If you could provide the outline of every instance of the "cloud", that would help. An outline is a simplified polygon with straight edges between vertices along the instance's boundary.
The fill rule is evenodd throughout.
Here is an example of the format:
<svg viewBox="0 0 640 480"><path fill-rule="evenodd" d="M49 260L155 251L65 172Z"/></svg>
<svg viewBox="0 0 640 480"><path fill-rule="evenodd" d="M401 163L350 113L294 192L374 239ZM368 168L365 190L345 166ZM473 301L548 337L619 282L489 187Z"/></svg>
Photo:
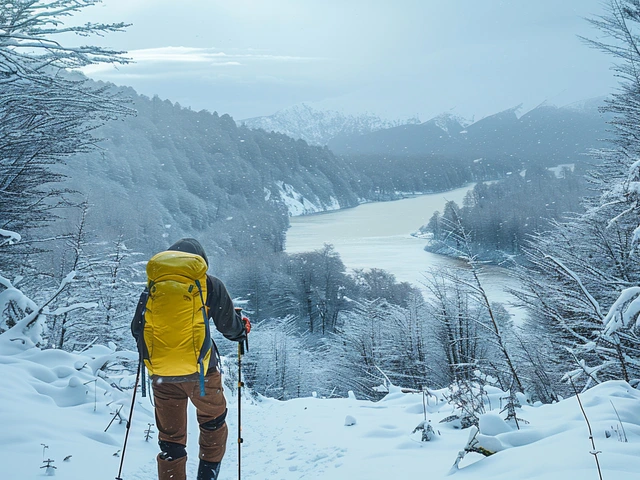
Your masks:
<svg viewBox="0 0 640 480"><path fill-rule="evenodd" d="M227 53L215 48L191 47L181 47L169 46L165 47L132 50L128 52L129 56L137 63L150 62L214 62L240 60L247 61L256 60L265 61L288 62L312 61L319 60L319 58L268 54L256 49L249 49L244 53Z"/></svg>
<svg viewBox="0 0 640 480"><path fill-rule="evenodd" d="M132 63L141 65L157 63L203 63L217 65L239 65L253 61L268 62L310 62L326 60L318 57L308 57L270 54L254 49L249 49L245 52L233 53L226 53L214 48L171 46L131 50L127 52L127 56L131 59ZM102 71L106 65L92 65L85 68L85 72L91 72Z"/></svg>
<svg viewBox="0 0 640 480"><path fill-rule="evenodd" d="M85 67L81 70L87 76L107 81L120 82L135 78L139 79L146 78L165 79L183 77L205 77L222 79L229 75L237 81L254 80L262 75L266 77L275 76L275 73L291 72L302 73L301 68L294 66L302 64L311 65L328 60L321 58L270 54L264 50L250 49L239 51L224 52L216 48L172 46L131 50L127 54L132 63L123 65L98 64Z"/></svg>
<svg viewBox="0 0 640 480"><path fill-rule="evenodd" d="M218 52L213 49L186 47L175 47L171 46L165 47L143 49L133 50L128 53L135 63L156 62L184 62L188 63L195 62L216 62L227 56L224 52Z"/></svg>

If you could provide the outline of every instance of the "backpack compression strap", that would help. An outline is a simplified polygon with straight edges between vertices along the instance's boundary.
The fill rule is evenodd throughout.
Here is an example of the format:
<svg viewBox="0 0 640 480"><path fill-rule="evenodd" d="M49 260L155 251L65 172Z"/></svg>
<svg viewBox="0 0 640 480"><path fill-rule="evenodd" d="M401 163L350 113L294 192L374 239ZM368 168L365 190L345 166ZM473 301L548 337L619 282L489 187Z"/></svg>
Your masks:
<svg viewBox="0 0 640 480"><path fill-rule="evenodd" d="M211 338L208 318L207 318L205 302L203 296L200 281L196 279L195 282L197 288L202 302L202 311L205 327L205 337L198 359L198 363L200 367L200 396L205 396L204 379L204 358L208 349L211 344Z"/></svg>
<svg viewBox="0 0 640 480"><path fill-rule="evenodd" d="M146 397L147 394L146 389L145 368L146 368L144 360L149 358L148 350L144 338L145 314L149 297L148 290L142 293L145 297L144 304L142 308L141 314L140 331L139 336L136 342L138 347L141 379L141 393L142 397Z"/></svg>

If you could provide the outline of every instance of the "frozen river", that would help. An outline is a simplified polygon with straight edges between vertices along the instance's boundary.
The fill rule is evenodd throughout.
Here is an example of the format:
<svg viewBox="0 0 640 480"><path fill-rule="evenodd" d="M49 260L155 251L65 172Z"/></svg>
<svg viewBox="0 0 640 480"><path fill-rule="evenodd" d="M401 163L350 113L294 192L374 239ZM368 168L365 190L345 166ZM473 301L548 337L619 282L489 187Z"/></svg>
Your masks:
<svg viewBox="0 0 640 480"><path fill-rule="evenodd" d="M424 274L432 269L447 266L463 266L462 261L424 251L426 240L414 237L411 233L417 231L419 227L427 223L435 211L443 211L446 202L453 200L460 206L465 195L471 186L440 193L424 195L395 201L363 204L354 208L307 216L291 217L291 226L287 233L286 250L289 254L320 249L326 242L333 245L348 269L361 268L381 268L393 273L398 281L407 281L423 289ZM483 278L486 283L485 287L494 301L508 302L511 298L502 291L504 286L512 282L505 270L498 267L483 267L485 271Z"/></svg>

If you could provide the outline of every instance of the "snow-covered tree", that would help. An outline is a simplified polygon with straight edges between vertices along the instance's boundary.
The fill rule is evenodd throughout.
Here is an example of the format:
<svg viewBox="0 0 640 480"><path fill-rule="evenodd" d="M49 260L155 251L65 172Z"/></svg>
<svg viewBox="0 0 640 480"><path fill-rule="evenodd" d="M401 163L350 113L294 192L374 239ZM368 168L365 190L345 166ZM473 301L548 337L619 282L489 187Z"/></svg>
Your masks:
<svg viewBox="0 0 640 480"><path fill-rule="evenodd" d="M332 341L330 357L333 381L340 394L345 394L347 390L354 391L359 397L368 398L374 398L379 397L372 388L382 383L382 377L378 369L386 369L388 360L397 351L392 346L388 335L390 318L399 313L398 309L383 299L365 300L358 303L357 307L345 313L341 328L336 333Z"/></svg>
<svg viewBox="0 0 640 480"><path fill-rule="evenodd" d="M524 392L525 386L520 376L514 354L515 348L511 341L511 322L508 314L502 305L490 301L481 278L482 264L472 250L471 233L464 228L459 210L454 202L447 202L443 219L448 231L450 252L466 262L467 269L454 269L442 272L442 280L438 281L436 276L430 287L440 300L435 307L436 315L444 327L443 340L451 368L471 368L474 363L483 360L485 366L491 369L491 373L502 386L513 384L519 392ZM487 345L486 358L469 358L474 353L478 353L472 342L481 342ZM442 304L448 304L449 308L443 312ZM454 294L448 293L453 287Z"/></svg>
<svg viewBox="0 0 640 480"><path fill-rule="evenodd" d="M254 391L270 397L285 400L309 395L314 391L322 387L322 382L314 383L319 374L318 368L319 364L314 363L314 356L304 336L299 333L294 316L281 319L273 319L256 324L252 330L250 338L251 343L250 352L244 359L247 383Z"/></svg>
<svg viewBox="0 0 640 480"><path fill-rule="evenodd" d="M97 3L101 0L0 0L0 228L17 232L25 236L30 228L44 225L53 218L52 209L64 203L64 191L54 189L51 184L61 179L60 173L51 168L54 163L61 162L67 156L94 148L97 140L92 133L97 126L130 112L107 85L95 86L79 74L70 74L69 70L96 63L127 62L120 52L94 46L73 45L58 39L74 33L82 38L121 30L127 26L121 23L115 24L88 23L83 25L71 25L73 14ZM5 268L12 263L17 264L16 252L23 247L30 247L25 237L19 248L14 248L11 255L4 254L6 247L0 242L0 267Z"/></svg>
<svg viewBox="0 0 640 480"><path fill-rule="evenodd" d="M22 291L16 284L21 278L12 281L0 275L0 321L0 341L3 351L7 351L10 344L19 349L25 349L44 346L44 340L47 327L47 317L63 315L71 311L79 309L92 309L96 304L86 303L70 303L60 306L59 302L64 301L65 293L69 284L73 279L75 272L71 272L64 278L55 291L50 294L39 304L26 295Z"/></svg>
<svg viewBox="0 0 640 480"><path fill-rule="evenodd" d="M385 394L389 381L406 387L421 388L439 375L432 368L436 348L430 339L432 335L427 324L423 298L418 294L404 307L389 302L382 298L373 300L361 299L348 311L344 312L340 327L329 339L328 350L325 355L330 363L329 367L331 372L329 382L344 396L350 389L360 398L380 398L380 394Z"/></svg>
<svg viewBox="0 0 640 480"><path fill-rule="evenodd" d="M355 269L353 274L357 285L362 291L366 298L370 300L385 299L390 303L406 307L414 300L419 291L408 282L397 282L395 275L385 270L378 268L371 268L369 269Z"/></svg>
<svg viewBox="0 0 640 480"><path fill-rule="evenodd" d="M60 267L63 275L65 271L71 271L75 272L75 277L70 288L75 289L84 285L84 291L87 292L87 283L84 277L88 268L85 251L88 243L87 221L88 205L84 201L80 206L80 211L74 232L68 235L64 242L66 252L57 252L62 260ZM54 318L50 326L48 334L49 344L58 348L63 348L67 337L67 332L73 322L73 311L69 311L60 316L60 318Z"/></svg>
<svg viewBox="0 0 640 480"><path fill-rule="evenodd" d="M612 225L607 227L607 217L602 217L593 211L556 226L554 230L535 237L533 245L525 251L530 262L527 267L520 270L519 276L523 288L514 292L529 312L526 330L529 338L537 339L527 343L532 346L538 345L535 355L544 360L546 373L556 385L555 389L562 390L557 384L566 371L584 365L584 374L589 372L589 365L599 364L604 361L609 365L608 374L601 379L616 378L630 380L626 371L624 350L631 349L628 354L637 348L633 344L623 341L615 344L602 334L606 315L603 305L612 305L616 300L619 290L633 287L637 275L631 267L619 265L615 258L623 252L619 241L631 234L631 230ZM608 363L615 358L619 360ZM624 275L625 271L632 276Z"/></svg>
<svg viewBox="0 0 640 480"><path fill-rule="evenodd" d="M335 331L337 325L340 312L346 308L348 303L345 293L351 286L352 280L345 273L346 269L339 255L334 249L332 245L326 244L323 248L315 251L296 254L291 256L287 268L294 281L295 289L292 293L298 308L297 314L306 329L312 334L325 335Z"/></svg>
<svg viewBox="0 0 640 480"><path fill-rule="evenodd" d="M629 293L640 284L640 270L638 263L640 196L640 142L638 138L640 115L640 78L637 74L640 66L640 3L635 0L608 0L606 14L591 21L606 35L597 41L586 40L592 45L613 56L616 61L614 70L620 79L620 88L608 100L606 109L615 115L612 121L615 137L611 148L594 152L594 158L601 163L590 177L595 194L585 201L586 212L554 224L550 231L536 235L526 253L530 265L519 273L525 289L515 293L529 310L529 335L542 339L539 343L545 346L541 356L547 359L546 368L550 378L557 383L567 370L574 381L581 374L585 385L613 378L631 381L640 377L638 362L640 354L630 318L621 317L621 306L631 302Z"/></svg>
<svg viewBox="0 0 640 480"><path fill-rule="evenodd" d="M482 311L470 299L468 292L460 283L454 281L459 277L459 273L452 271L447 272L433 272L425 278L425 285L429 291L428 302L428 310L432 325L433 331L443 355L444 362L440 362L442 375L439 383L444 386L461 379L470 379L481 361L487 356L486 342L482 341L485 333L482 326Z"/></svg>
<svg viewBox="0 0 640 480"><path fill-rule="evenodd" d="M145 277L143 262L140 262L140 253L131 250L127 247L122 234L110 241L102 241L94 245L89 264L88 281L91 288L91 294L99 305L93 312L94 319L92 328L104 332L100 340L104 343L112 341L120 345L124 342L131 342L130 325ZM88 335L83 333L84 338Z"/></svg>
<svg viewBox="0 0 640 480"><path fill-rule="evenodd" d="M389 348L387 352L388 357L384 364L388 369L386 373L394 384L419 389L427 385L435 385L440 375L440 371L434 371L434 359L438 357L436 350L436 343L433 338L432 326L428 321L428 316L423 294L419 291L414 291L407 300L404 306L395 306L385 320Z"/></svg>

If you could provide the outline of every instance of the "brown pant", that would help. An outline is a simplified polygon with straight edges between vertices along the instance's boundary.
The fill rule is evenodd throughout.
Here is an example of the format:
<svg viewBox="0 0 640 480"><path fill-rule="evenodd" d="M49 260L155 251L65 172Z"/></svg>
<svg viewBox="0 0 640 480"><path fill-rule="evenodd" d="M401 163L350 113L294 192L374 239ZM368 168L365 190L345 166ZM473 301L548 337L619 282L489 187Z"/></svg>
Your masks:
<svg viewBox="0 0 640 480"><path fill-rule="evenodd" d="M187 401L190 400L196 408L198 422L200 426L199 445L199 458L209 462L220 462L224 456L228 432L226 422L215 422L226 413L226 403L221 382L221 376L218 371L205 377L205 396L200 396L200 381L195 381L172 383L154 377L153 384L156 423L159 433L159 440L183 445L187 444Z"/></svg>

